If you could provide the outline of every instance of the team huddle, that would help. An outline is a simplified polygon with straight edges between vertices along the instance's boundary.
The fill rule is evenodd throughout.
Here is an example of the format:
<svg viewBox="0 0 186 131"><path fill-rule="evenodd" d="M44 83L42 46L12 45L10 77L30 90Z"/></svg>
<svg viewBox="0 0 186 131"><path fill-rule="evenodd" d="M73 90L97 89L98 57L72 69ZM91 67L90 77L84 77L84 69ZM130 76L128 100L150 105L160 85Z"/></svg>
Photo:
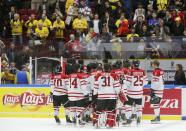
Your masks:
<svg viewBox="0 0 186 131"><path fill-rule="evenodd" d="M66 120L67 123L71 123L83 125L91 121L96 128L101 127L113 127L120 123L123 125L130 125L134 119L138 125L141 121L143 107L142 106L143 89L145 85L147 85L149 80L144 70L139 68L140 63L137 59L130 62L129 60L120 61L116 61L113 65L106 62L103 64L93 63L89 63L87 66L75 64L72 60L67 63L67 71L64 73L52 74L50 78L50 84L51 82L53 100L54 112L54 117L57 123L60 123L59 114L59 109L62 105L65 108ZM151 97L150 103L154 110L155 118L150 123L160 123L160 102L163 96L164 84L163 78L164 72L159 67L159 62L155 60L152 65L154 69L152 75L150 82L151 82L151 93L149 94Z"/></svg>

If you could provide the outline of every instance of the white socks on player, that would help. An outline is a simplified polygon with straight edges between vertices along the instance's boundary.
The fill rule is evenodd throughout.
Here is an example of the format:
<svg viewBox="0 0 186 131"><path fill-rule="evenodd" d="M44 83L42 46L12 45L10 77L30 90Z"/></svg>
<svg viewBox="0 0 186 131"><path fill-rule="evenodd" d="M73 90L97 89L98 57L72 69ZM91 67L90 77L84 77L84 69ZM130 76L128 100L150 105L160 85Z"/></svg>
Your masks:
<svg viewBox="0 0 186 131"><path fill-rule="evenodd" d="M125 110L126 108L125 112L127 120L128 119L130 119L132 112L132 106L128 105L125 105Z"/></svg>
<svg viewBox="0 0 186 131"><path fill-rule="evenodd" d="M59 116L59 107L54 107L54 116Z"/></svg>
<svg viewBox="0 0 186 131"><path fill-rule="evenodd" d="M141 117L142 115L142 105L136 105L135 109L136 107L136 113L137 117ZM134 112L134 114L135 114L135 113Z"/></svg>
<svg viewBox="0 0 186 131"><path fill-rule="evenodd" d="M152 105L154 109L154 112L155 116L159 116L160 114L160 104L154 104Z"/></svg>
<svg viewBox="0 0 186 131"><path fill-rule="evenodd" d="M70 110L67 108L65 108L65 114L66 116L70 116Z"/></svg>

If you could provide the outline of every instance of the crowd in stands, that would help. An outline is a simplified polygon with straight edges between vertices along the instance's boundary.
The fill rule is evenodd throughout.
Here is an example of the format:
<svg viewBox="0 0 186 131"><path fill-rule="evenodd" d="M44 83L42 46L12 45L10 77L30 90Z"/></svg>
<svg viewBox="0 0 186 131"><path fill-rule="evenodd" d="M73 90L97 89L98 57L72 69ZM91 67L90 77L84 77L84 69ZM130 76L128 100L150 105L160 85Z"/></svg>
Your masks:
<svg viewBox="0 0 186 131"><path fill-rule="evenodd" d="M9 67L9 72L11 72L12 65L19 70L25 70L25 66L29 59L29 56L34 55L35 51L41 52L39 46L46 46L48 40L51 40L52 45L49 49L57 52L59 56L81 58L81 54L77 53L86 49L89 56L100 55L90 51L96 51L101 43L112 43L112 50L116 55L121 56L121 44L123 41L132 42L142 42L151 40L171 42L171 36L186 36L186 16L185 18L186 4L185 0L0 0L0 38L3 42L0 42L0 54L2 57L2 71L7 71L7 67ZM152 57L158 58L160 53L153 49Z"/></svg>

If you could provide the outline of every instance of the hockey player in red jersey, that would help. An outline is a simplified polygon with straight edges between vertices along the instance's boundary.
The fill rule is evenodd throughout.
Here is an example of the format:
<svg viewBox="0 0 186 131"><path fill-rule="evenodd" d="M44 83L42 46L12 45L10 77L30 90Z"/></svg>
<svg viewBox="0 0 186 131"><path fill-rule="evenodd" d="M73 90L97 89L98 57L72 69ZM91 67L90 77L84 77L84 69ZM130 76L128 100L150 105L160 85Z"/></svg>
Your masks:
<svg viewBox="0 0 186 131"><path fill-rule="evenodd" d="M85 101L85 95L87 95L87 82L86 78L88 77L87 74L78 73L78 69L79 69L77 66L73 68L75 69L70 73L69 72L67 83L67 87L68 97L70 101L71 105L70 110L71 108L71 112L73 112L73 123L74 123L78 124L75 122L81 123L79 124L84 124L84 123L80 117L80 119L79 121L77 116L79 116L81 112L85 109L86 101L85 103L86 99Z"/></svg>
<svg viewBox="0 0 186 131"><path fill-rule="evenodd" d="M66 85L66 81L67 77L65 74L52 74L50 78L50 83L52 90L53 101L54 111L54 117L56 121L56 123L60 124L59 113L59 109L62 105L65 109L66 117L66 121L67 123L71 123L71 121L69 117L69 102L67 92L66 86L64 85Z"/></svg>
<svg viewBox="0 0 186 131"><path fill-rule="evenodd" d="M151 104L154 109L155 117L152 121L151 119L151 123L160 123L160 103L163 96L164 84L163 76L164 74L163 70L160 68L159 67L160 63L158 62L160 61L154 60L152 64L152 65L154 69L152 73L151 86L151 101L150 99Z"/></svg>
<svg viewBox="0 0 186 131"><path fill-rule="evenodd" d="M123 68L122 66L122 62L120 61L115 61L117 62L112 65L112 69L111 73L117 74L119 77L120 82L121 86L121 90L119 96L122 95L122 96L126 95L127 88L126 90L124 83L125 76L127 72L126 68ZM119 125L120 120L124 120L125 118L124 111L125 109L123 105L124 101L122 102L119 98L117 101L116 109L117 107L116 112L116 116L117 114L116 120L118 123Z"/></svg>
<svg viewBox="0 0 186 131"><path fill-rule="evenodd" d="M125 102L126 112L127 121L123 124L131 124L132 120L131 121L132 107L134 103L137 109L137 124L140 124L141 120L142 112L142 105L143 89L144 85L148 84L148 80L144 70L140 69L139 68L139 64L140 64L138 60L134 60L132 63L132 69L130 70L126 79L127 91L127 96L128 100L129 101Z"/></svg>
<svg viewBox="0 0 186 131"><path fill-rule="evenodd" d="M106 64L104 66L104 72L102 73L97 74L95 78L94 89L94 93L97 94L96 111L93 115L93 125L95 125L98 127L102 126L113 127L115 124L115 113L116 101L118 97L118 95L121 89L121 84L120 86L119 78L116 74L110 73L110 65Z"/></svg>

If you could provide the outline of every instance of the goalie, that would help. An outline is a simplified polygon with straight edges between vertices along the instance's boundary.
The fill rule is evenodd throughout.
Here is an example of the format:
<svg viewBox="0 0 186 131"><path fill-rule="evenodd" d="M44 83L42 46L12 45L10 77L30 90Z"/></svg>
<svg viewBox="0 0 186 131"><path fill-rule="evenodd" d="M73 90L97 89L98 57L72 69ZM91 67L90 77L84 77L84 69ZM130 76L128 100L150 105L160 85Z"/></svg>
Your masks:
<svg viewBox="0 0 186 131"><path fill-rule="evenodd" d="M117 75L113 73L109 73L111 69L110 65L109 64L105 64L104 67L104 72L102 73L97 74L95 77L94 90L94 94L97 94L97 97L96 110L93 115L93 125L97 127L105 126L110 128L114 126L115 126L116 118L115 114L116 102L119 94L121 90L121 86L118 75Z"/></svg>

